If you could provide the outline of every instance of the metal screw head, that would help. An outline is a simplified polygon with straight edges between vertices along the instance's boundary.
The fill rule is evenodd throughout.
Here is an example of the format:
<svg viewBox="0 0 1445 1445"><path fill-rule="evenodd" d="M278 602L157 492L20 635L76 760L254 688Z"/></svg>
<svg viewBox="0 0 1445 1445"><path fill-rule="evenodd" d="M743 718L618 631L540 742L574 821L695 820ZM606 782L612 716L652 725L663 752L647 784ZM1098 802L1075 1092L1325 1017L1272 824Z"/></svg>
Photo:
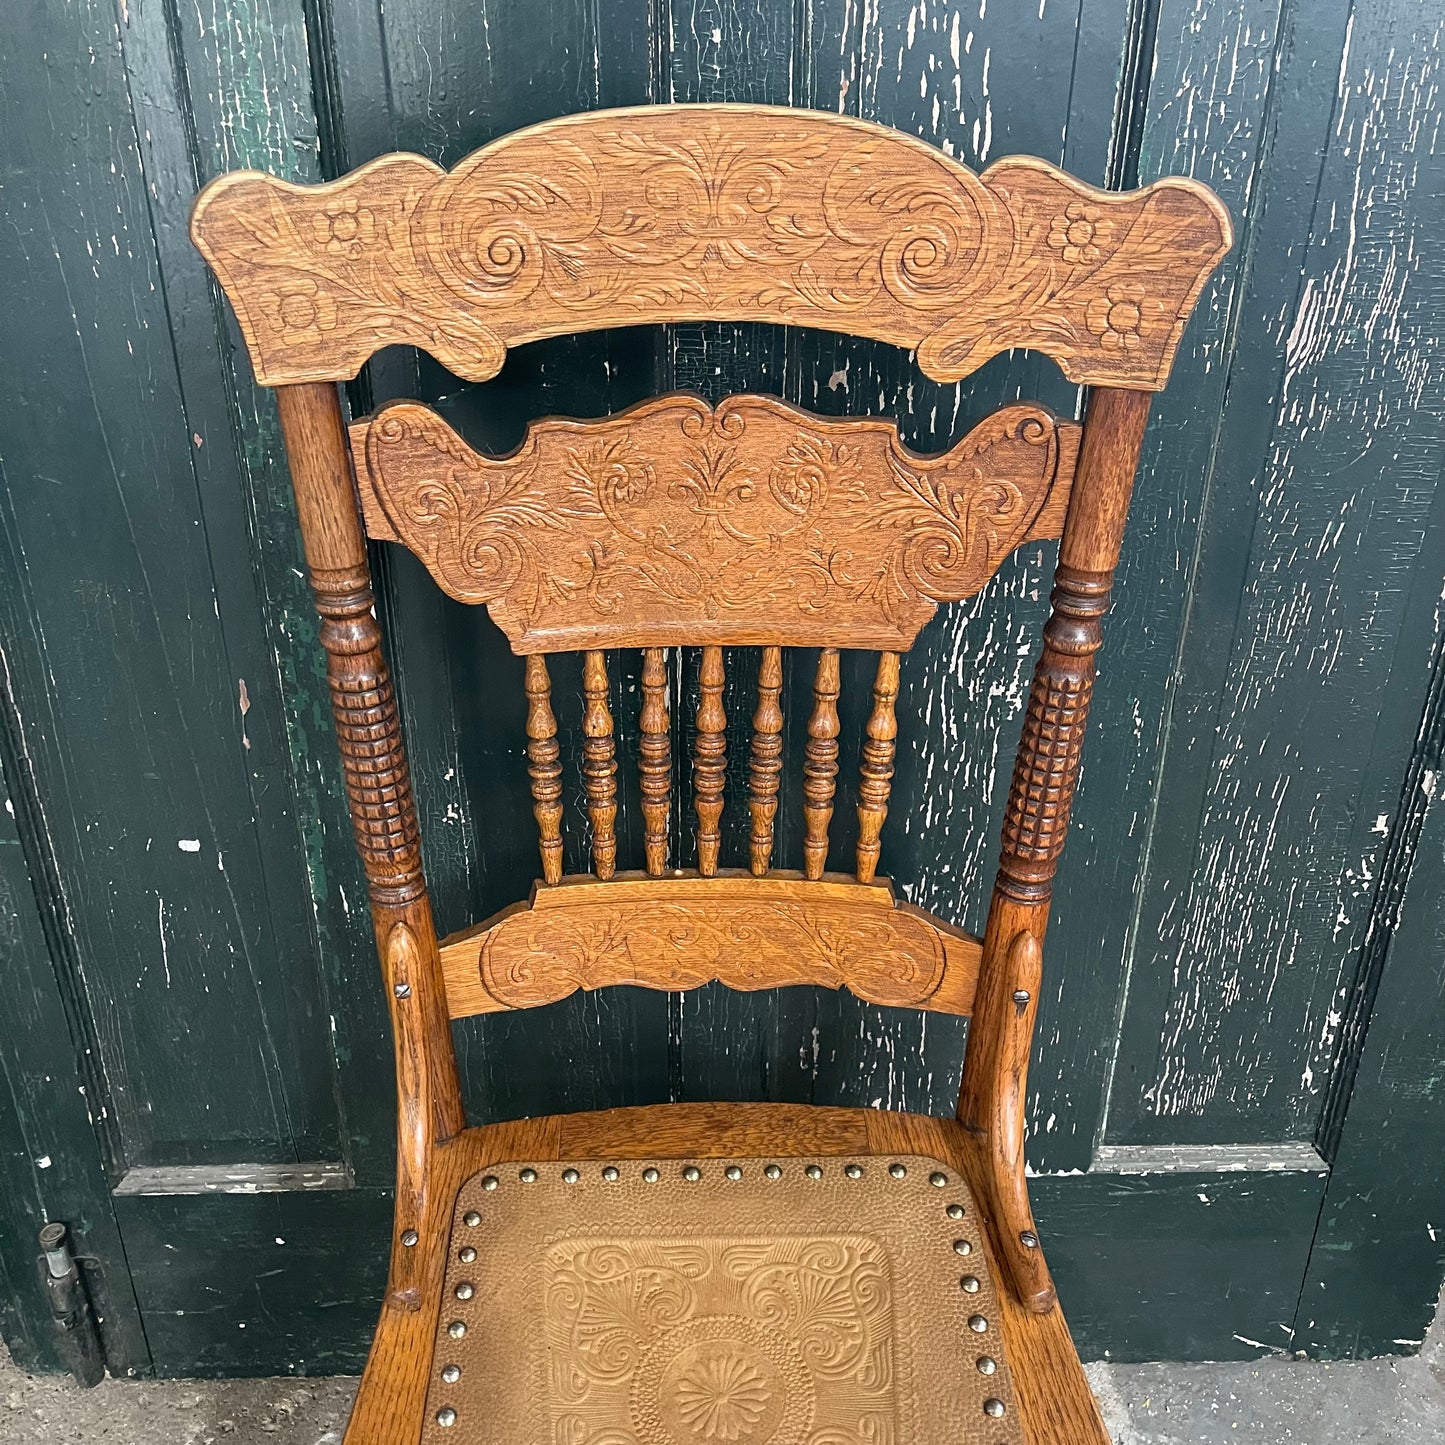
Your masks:
<svg viewBox="0 0 1445 1445"><path fill-rule="evenodd" d="M649 1166L642 1171L642 1179L646 1182L651 1183L656 1182L660 1177L659 1169Z"/></svg>
<svg viewBox="0 0 1445 1445"><path fill-rule="evenodd" d="M411 996L412 989L410 983L399 982L394 985L393 991L396 998L400 1000L405 1000Z"/></svg>
<svg viewBox="0 0 1445 1445"><path fill-rule="evenodd" d="M815 1180L822 1179L824 1171L820 1165L814 1163L806 1166L805 1171L806 1176L810 1179Z"/></svg>
<svg viewBox="0 0 1445 1445"><path fill-rule="evenodd" d="M1022 1231L1019 1236L1021 1244L1027 1249L1037 1249L1039 1246L1039 1241L1037 1235L1031 1231Z"/></svg>
<svg viewBox="0 0 1445 1445"><path fill-rule="evenodd" d="M481 1216L477 1211L473 1210L466 1213L464 1217L464 1223L469 1227L476 1227L480 1225L481 1221Z"/></svg>
<svg viewBox="0 0 1445 1445"><path fill-rule="evenodd" d="M474 1262L477 1256L477 1252L475 1248L468 1246L461 1249L458 1256L459 1260L464 1263L469 1263Z"/></svg>
<svg viewBox="0 0 1445 1445"><path fill-rule="evenodd" d="M412 1229L405 1230L401 1237L401 1242L404 1247L414 1247L418 1242L418 1232Z"/></svg>
<svg viewBox="0 0 1445 1445"><path fill-rule="evenodd" d="M602 1171L602 1178L607 1182L616 1182L620 1176L618 1167L609 1165L604 1167Z"/></svg>
<svg viewBox="0 0 1445 1445"><path fill-rule="evenodd" d="M562 1172L562 1178L563 1182L570 1185L578 1182L580 1178L579 1171L574 1168L568 1168Z"/></svg>
<svg viewBox="0 0 1445 1445"><path fill-rule="evenodd" d="M460 1368L454 1364L449 1364L444 1366L440 1373L443 1381L450 1384L455 1383L459 1380L461 1373Z"/></svg>
<svg viewBox="0 0 1445 1445"><path fill-rule="evenodd" d="M1012 999L1015 1004L1020 1007L1024 1007L1030 1002L1031 996L1028 990L1018 989L1012 993Z"/></svg>
<svg viewBox="0 0 1445 1445"><path fill-rule="evenodd" d="M770 1164L765 1167L764 1172L767 1179L772 1180L776 1180L781 1177L782 1171L781 1167L776 1164Z"/></svg>
<svg viewBox="0 0 1445 1445"><path fill-rule="evenodd" d="M725 1177L730 1181L735 1182L741 1180L743 1176L743 1172L740 1166L734 1164L726 1167L725 1171Z"/></svg>
<svg viewBox="0 0 1445 1445"><path fill-rule="evenodd" d="M489 1192L494 1191L499 1187L499 1181L497 1177L493 1175L488 1175L483 1179L482 1184L483 1189Z"/></svg>
<svg viewBox="0 0 1445 1445"><path fill-rule="evenodd" d="M701 1171L696 1165L687 1165L682 1172L682 1177L688 1182L698 1182L701 1178Z"/></svg>
<svg viewBox="0 0 1445 1445"><path fill-rule="evenodd" d="M960 1204L954 1203L946 1206L946 1213L949 1218L955 1220L962 1219L965 1214L965 1208Z"/></svg>
<svg viewBox="0 0 1445 1445"><path fill-rule="evenodd" d="M980 1289L980 1282L977 1277L970 1275L963 1275L960 1280L960 1287L965 1293L974 1294L978 1293Z"/></svg>
<svg viewBox="0 0 1445 1445"><path fill-rule="evenodd" d="M893 1179L902 1179L906 1177L907 1171L906 1166L900 1162L890 1164L888 1172Z"/></svg>
<svg viewBox="0 0 1445 1445"><path fill-rule="evenodd" d="M436 1422L439 1426L448 1427L455 1425L457 1418L457 1412L450 1407L444 1407L436 1413Z"/></svg>
<svg viewBox="0 0 1445 1445"><path fill-rule="evenodd" d="M997 1368L996 1362L993 1358L986 1356L981 1356L976 1361L976 1367L979 1373L986 1376L991 1376L996 1372Z"/></svg>
<svg viewBox="0 0 1445 1445"><path fill-rule="evenodd" d="M454 1291L455 1297L460 1300L468 1300L473 1297L475 1292L474 1287L471 1283L463 1281L457 1284Z"/></svg>
<svg viewBox="0 0 1445 1445"><path fill-rule="evenodd" d="M968 1323L970 1329L977 1333L985 1333L988 1329L988 1322L982 1315L974 1315L969 1318Z"/></svg>
<svg viewBox="0 0 1445 1445"><path fill-rule="evenodd" d="M464 1322L459 1320L454 1320L448 1324L447 1329L448 1335L455 1339L463 1338L468 1330Z"/></svg>
<svg viewBox="0 0 1445 1445"><path fill-rule="evenodd" d="M536 1171L530 1167L526 1167L519 1171L519 1180L524 1183L530 1184L536 1181L537 1177Z"/></svg>
<svg viewBox="0 0 1445 1445"><path fill-rule="evenodd" d="M862 1177L864 1170L860 1164L854 1162L846 1165L844 1171L846 1176L850 1179L857 1179Z"/></svg>
<svg viewBox="0 0 1445 1445"><path fill-rule="evenodd" d="M993 1418L1001 1418L1005 1413L1005 1404L997 1398L988 1398L983 1404L984 1413Z"/></svg>
<svg viewBox="0 0 1445 1445"><path fill-rule="evenodd" d="M930 1184L937 1188L942 1188L946 1187L949 1181L945 1173L937 1171L930 1173L929 1180Z"/></svg>
<svg viewBox="0 0 1445 1445"><path fill-rule="evenodd" d="M964 1239L958 1239L953 1242L953 1249L955 1253L961 1256L966 1256L971 1254L973 1248L970 1242Z"/></svg>

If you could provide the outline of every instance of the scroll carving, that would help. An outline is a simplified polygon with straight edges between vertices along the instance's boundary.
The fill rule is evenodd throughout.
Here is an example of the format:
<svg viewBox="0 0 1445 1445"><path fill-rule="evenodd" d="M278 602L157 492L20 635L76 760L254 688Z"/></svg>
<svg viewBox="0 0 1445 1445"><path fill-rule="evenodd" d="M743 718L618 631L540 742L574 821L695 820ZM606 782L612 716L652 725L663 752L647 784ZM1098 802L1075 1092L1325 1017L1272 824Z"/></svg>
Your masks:
<svg viewBox="0 0 1445 1445"><path fill-rule="evenodd" d="M452 1016L536 1006L563 998L576 990L623 984L684 991L714 980L743 991L805 983L849 990L875 1003L967 1013L971 1007L979 953L978 941L905 904L895 904L888 887L837 881L804 882L797 875L725 873L709 878L687 875L662 880L621 875L606 884L581 879L536 892L531 902L504 911L474 930L444 941L441 952Z"/></svg>
<svg viewBox="0 0 1445 1445"><path fill-rule="evenodd" d="M693 395L671 395L599 421L546 420L533 425L519 451L500 460L476 453L431 410L412 403L397 404L351 428L367 529L375 539L401 541L420 557L446 592L463 602L484 603L518 652L680 643L907 648L941 601L969 597L983 586L1009 552L1026 541L1060 535L1080 432L1036 405L1012 405L989 416L943 455L925 459L903 449L889 421L822 419L765 396L733 396L714 409Z"/></svg>
<svg viewBox="0 0 1445 1445"><path fill-rule="evenodd" d="M917 349L919 367L940 382L957 380L998 352L1022 346L1046 352L1075 382L1159 390L1164 385L1185 322L1210 272L1233 243L1227 211L1202 183L1172 177L1126 195L1099 191L1036 159L1009 157L976 174L916 138L861 120L768 106L650 106L561 118L502 137L446 172L418 155L386 155L333 183L304 188L252 171L220 177L201 192L190 231L234 305L261 383L350 379L373 351L391 344L418 344L467 380L486 380L500 369L508 347L577 329L683 320L758 320L847 332Z"/></svg>

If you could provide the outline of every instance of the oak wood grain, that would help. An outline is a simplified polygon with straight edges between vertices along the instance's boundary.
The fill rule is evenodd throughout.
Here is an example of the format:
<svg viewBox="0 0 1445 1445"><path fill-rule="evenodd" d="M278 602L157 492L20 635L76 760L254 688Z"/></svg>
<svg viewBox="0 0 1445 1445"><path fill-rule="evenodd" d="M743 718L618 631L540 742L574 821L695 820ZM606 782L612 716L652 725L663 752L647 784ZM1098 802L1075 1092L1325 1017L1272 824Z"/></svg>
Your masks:
<svg viewBox="0 0 1445 1445"><path fill-rule="evenodd" d="M886 879L864 885L838 874L814 881L778 870L760 878L736 869L712 876L679 872L662 878L620 873L607 883L580 876L534 892L531 902L510 906L484 923L445 939L440 952L452 1017L552 1003L576 990L630 984L668 990L692 989L715 979L742 990L805 984L847 989L876 1003L967 1015L972 1005L980 941L895 898Z"/></svg>
<svg viewBox="0 0 1445 1445"><path fill-rule="evenodd" d="M938 381L956 381L997 353L1016 346L1045 351L1075 382L1152 389L1164 386L1184 323L1208 275L1233 242L1228 214L1205 185L1173 177L1124 195L1099 191L1032 157L1001 159L979 176L914 137L852 117L762 106L656 106L560 118L501 137L446 172L415 154L383 156L335 182L307 188L249 171L220 177L201 191L190 230L235 308L262 383L350 379L373 352L392 343L421 345L455 373L476 382L496 375L510 346L580 329L687 320L767 321L825 328L916 349L919 368Z"/></svg>
<svg viewBox="0 0 1445 1445"><path fill-rule="evenodd" d="M820 418L768 397L736 396L713 408L696 396L674 393L600 420L543 419L532 426L518 451L500 459L477 453L431 410L413 403L394 404L351 429L369 535L409 546L451 597L484 605L518 652L706 643L907 648L940 603L976 593L1015 546L1060 535L1080 432L1035 404L997 410L940 457L923 458L905 450L891 421Z"/></svg>
<svg viewBox="0 0 1445 1445"><path fill-rule="evenodd" d="M752 724L749 783L750 834L750 870L757 877L769 871L774 844L775 824L782 767L783 740L782 733L784 720L779 701L783 680L781 647L763 648L758 671L758 698Z"/></svg>

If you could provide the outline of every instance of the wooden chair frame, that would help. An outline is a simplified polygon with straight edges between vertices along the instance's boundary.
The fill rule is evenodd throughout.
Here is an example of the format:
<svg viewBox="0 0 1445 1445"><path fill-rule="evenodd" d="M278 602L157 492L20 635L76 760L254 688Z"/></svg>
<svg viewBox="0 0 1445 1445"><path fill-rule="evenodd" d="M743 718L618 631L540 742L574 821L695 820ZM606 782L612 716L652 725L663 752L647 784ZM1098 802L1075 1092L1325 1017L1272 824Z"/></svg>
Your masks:
<svg viewBox="0 0 1445 1445"><path fill-rule="evenodd" d="M1036 160L1002 160L979 177L919 142L863 121L766 107L664 106L567 118L502 138L446 173L417 156L387 156L328 186L298 187L250 172L221 177L198 197L191 232L234 305L259 381L275 387L317 609L346 781L394 1029L399 1107L396 1215L388 1294L347 1437L349 1445L418 1438L453 1201L463 1180L495 1160L727 1153L927 1153L965 1172L988 1218L991 1261L1004 1283L1004 1334L1030 1445L1108 1440L1056 1304L1024 1180L1024 1098L1052 882L1064 842L1098 651L1148 412L1195 300L1232 239L1227 213L1203 185L1172 179L1124 196L1101 193ZM672 1106L466 1128L448 1021L622 981L683 988L717 976L739 988L814 981L887 1002L973 1014L956 1120L769 1105ZM848 447L902 496L953 499L946 564L905 551L915 520L876 543L900 550L874 559L887 586L812 612L763 587L755 604L716 613L676 589L604 613L548 594L506 508L460 527L467 494L437 488L444 474L495 502L537 459L621 437L676 467L687 446L728 425L764 450ZM692 398L664 398L605 422L540 422L513 458L480 458L424 407L395 407L346 429L337 388L381 345L414 342L469 379L495 375L510 345L578 329L710 318L824 326L915 348L922 370L947 382L1008 346L1034 346L1091 389L1082 430L1028 407L937 460L911 457L885 422L824 422L763 398L735 398L715 410ZM487 605L527 663L529 755L545 879L529 902L439 944L423 877L417 821L368 565L367 535L409 544L453 596ZM899 657L942 600L975 593L1015 545L1058 536L1059 562L1006 809L1001 860L982 941L899 904L874 875L892 768ZM887 931L889 968L833 950L827 962L692 960L662 951L625 967L605 958L536 979L527 965L557 929L665 905L702 914L766 905L775 925L802 909L807 928L875 926ZM717 870L722 787L722 646L763 646L753 750L751 870ZM837 761L837 647L883 651L864 745L857 877L822 877ZM661 648L684 641L705 646L694 776L700 866L684 876L663 876L671 785ZM544 653L586 648L584 752L596 878L561 880L561 778ZM647 871L616 875L615 771L603 647L643 647L642 775ZM822 648L803 782L807 835L802 875L770 868L781 753L780 648ZM535 485L526 497L560 527L601 529L632 548L652 544L618 512L580 509ZM898 500L856 489L817 524L857 553L870 546L848 531ZM993 484L986 527L960 518L961 457Z"/></svg>

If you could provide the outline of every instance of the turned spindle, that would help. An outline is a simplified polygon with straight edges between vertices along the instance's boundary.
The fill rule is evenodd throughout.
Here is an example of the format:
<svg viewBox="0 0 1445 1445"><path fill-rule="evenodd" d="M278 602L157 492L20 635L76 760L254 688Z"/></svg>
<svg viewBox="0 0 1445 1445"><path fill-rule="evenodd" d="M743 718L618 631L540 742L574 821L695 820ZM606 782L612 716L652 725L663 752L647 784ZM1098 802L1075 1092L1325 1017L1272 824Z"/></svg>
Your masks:
<svg viewBox="0 0 1445 1445"><path fill-rule="evenodd" d="M694 793L697 822L698 869L707 878L716 874L721 840L720 822L723 806L726 763L726 715L722 701L725 673L722 648L708 645L703 650L700 674L700 701L696 719L696 734L694 744Z"/></svg>
<svg viewBox="0 0 1445 1445"><path fill-rule="evenodd" d="M659 648L644 649L642 677L643 704L640 716L639 774L644 824L645 868L649 875L660 876L666 867L671 785L671 759L670 720L667 702L667 672L664 650Z"/></svg>
<svg viewBox="0 0 1445 1445"><path fill-rule="evenodd" d="M858 813L859 836L856 851L856 876L859 882L870 882L874 878L881 850L880 835L887 813L894 767L897 726L895 707L899 688L899 654L885 651L880 654L873 692L873 706L866 725L865 738L861 753Z"/></svg>
<svg viewBox="0 0 1445 1445"><path fill-rule="evenodd" d="M758 677L758 700L754 715L750 758L749 803L751 818L750 847L750 870L756 877L768 873L774 845L775 822L782 765L783 741L782 737L783 717L779 701L782 684L781 647L763 648Z"/></svg>
<svg viewBox="0 0 1445 1445"><path fill-rule="evenodd" d="M598 879L610 879L615 871L616 853L615 823L617 808L615 744L605 656L601 651L592 650L585 653L583 679L584 700L583 735L583 776L588 815L591 827L594 870Z"/></svg>
<svg viewBox="0 0 1445 1445"><path fill-rule="evenodd" d="M544 657L533 654L526 659L525 689L528 700L528 712L526 724L528 766L544 881L549 884L558 883L562 875L562 772L556 722L550 702L551 682Z"/></svg>
<svg viewBox="0 0 1445 1445"><path fill-rule="evenodd" d="M839 653L837 648L825 648L820 651L814 687L814 705L807 724L808 738L805 751L803 793L805 830L804 851L804 875L811 880L819 879L824 871L828 850L828 830L832 815L839 754L839 725L837 702L840 690Z"/></svg>

